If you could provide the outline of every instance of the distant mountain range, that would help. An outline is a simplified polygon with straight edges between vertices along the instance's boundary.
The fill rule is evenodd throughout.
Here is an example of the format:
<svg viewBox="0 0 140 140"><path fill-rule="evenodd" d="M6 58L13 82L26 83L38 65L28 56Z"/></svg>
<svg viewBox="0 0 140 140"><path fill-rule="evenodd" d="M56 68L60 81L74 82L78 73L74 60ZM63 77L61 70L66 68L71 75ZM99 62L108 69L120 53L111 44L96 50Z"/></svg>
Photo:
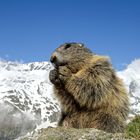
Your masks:
<svg viewBox="0 0 140 140"><path fill-rule="evenodd" d="M131 64L129 64L125 70L118 72L118 75L123 79L126 86L129 92L130 101L131 105L131 107L130 118L132 115L132 117L138 114L140 114L140 59L136 59L138 60L134 60Z"/></svg>
<svg viewBox="0 0 140 140"><path fill-rule="evenodd" d="M14 139L16 136L23 135L32 130L37 126L41 124L45 124L44 128L45 127L50 126L57 122L59 114L59 106L57 100L53 97L52 92L52 86L50 82L49 81L48 76L49 72L52 67L50 63L46 62L38 62L26 64L23 64L14 62L0 61L0 140L3 140L8 138L10 136L6 136L12 133ZM10 137L12 140L11 136Z"/></svg>
<svg viewBox="0 0 140 140"><path fill-rule="evenodd" d="M21 135L23 135L37 127L46 127L55 125L59 118L60 109L58 101L55 98L52 93L52 85L49 80L48 76L50 70L54 67L48 62L38 62L23 64L17 62L3 61L1 59L0 64L0 115L0 140L11 140ZM129 91L129 93L131 104L131 108L130 117L140 113L140 59L134 61L124 70L117 73L124 81L126 86Z"/></svg>

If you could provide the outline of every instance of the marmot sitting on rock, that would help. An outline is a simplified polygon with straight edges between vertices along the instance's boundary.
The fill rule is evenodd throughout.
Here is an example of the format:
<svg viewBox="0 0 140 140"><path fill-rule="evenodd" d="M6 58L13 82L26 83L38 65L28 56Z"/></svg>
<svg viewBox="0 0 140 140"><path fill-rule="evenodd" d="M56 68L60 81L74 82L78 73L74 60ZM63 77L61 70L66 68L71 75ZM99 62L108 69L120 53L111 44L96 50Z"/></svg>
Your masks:
<svg viewBox="0 0 140 140"><path fill-rule="evenodd" d="M62 108L62 116L59 122L60 127L61 126L79 128L94 128L114 133L117 132L123 132L125 126L125 122L128 115L129 109L129 105L127 93L125 88L121 80L117 76L110 62L108 57L98 55L94 54L87 48L83 44L77 43L65 43L55 50L51 57L51 61L54 65L55 69L50 71L49 77L54 86L54 92L60 101Z"/></svg>

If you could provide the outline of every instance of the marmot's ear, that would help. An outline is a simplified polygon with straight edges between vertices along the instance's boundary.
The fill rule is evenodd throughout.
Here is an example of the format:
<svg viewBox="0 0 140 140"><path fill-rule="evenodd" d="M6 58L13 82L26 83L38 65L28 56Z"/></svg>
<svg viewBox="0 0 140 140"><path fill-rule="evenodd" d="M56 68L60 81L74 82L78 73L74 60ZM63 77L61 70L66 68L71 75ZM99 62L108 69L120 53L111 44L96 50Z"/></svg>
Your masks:
<svg viewBox="0 0 140 140"><path fill-rule="evenodd" d="M82 43L78 43L78 45L82 47L83 46L84 48L84 44Z"/></svg>

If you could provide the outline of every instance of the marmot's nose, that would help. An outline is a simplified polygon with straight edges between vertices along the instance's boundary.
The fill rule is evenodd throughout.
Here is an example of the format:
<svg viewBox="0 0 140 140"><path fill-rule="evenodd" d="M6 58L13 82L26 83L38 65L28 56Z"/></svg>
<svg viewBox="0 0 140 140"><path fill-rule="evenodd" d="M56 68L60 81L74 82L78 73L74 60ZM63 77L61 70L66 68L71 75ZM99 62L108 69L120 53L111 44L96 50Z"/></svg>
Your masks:
<svg viewBox="0 0 140 140"><path fill-rule="evenodd" d="M54 63L56 60L57 59L55 55L52 55L50 59L51 63Z"/></svg>

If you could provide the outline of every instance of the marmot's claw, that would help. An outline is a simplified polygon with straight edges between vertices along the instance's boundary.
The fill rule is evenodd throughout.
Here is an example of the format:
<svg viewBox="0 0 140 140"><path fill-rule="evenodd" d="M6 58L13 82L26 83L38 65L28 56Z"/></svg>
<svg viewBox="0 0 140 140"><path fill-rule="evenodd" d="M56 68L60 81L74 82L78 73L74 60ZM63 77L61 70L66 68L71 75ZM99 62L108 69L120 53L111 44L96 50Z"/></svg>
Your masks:
<svg viewBox="0 0 140 140"><path fill-rule="evenodd" d="M58 73L57 69L53 69L55 70L51 70L49 74L49 78L52 83L54 84L55 82L58 78Z"/></svg>
<svg viewBox="0 0 140 140"><path fill-rule="evenodd" d="M69 69L65 66L60 66L59 69L59 78L61 81L65 81L66 80L70 77L71 77L71 73L70 69Z"/></svg>
<svg viewBox="0 0 140 140"><path fill-rule="evenodd" d="M59 74L64 76L68 76L68 78L71 74L70 68L69 70L66 66L60 66L59 69Z"/></svg>

